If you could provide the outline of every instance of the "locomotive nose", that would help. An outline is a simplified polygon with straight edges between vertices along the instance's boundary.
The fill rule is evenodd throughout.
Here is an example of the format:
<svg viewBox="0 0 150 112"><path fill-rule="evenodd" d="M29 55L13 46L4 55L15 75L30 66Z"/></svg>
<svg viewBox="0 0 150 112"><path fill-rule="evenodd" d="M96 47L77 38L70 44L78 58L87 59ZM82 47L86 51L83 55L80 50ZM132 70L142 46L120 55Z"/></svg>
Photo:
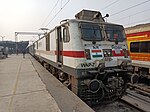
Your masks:
<svg viewBox="0 0 150 112"><path fill-rule="evenodd" d="M99 80L95 79L91 80L86 80L84 81L86 85L87 85L89 90L93 93L94 93L98 92L101 86L101 84Z"/></svg>

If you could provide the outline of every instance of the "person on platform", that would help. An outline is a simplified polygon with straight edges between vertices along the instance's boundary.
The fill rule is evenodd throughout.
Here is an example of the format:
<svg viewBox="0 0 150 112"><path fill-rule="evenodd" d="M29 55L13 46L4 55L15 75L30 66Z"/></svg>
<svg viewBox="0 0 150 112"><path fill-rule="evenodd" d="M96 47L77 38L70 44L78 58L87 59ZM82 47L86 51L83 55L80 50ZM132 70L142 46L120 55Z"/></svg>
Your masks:
<svg viewBox="0 0 150 112"><path fill-rule="evenodd" d="M22 53L23 53L23 58L25 58L25 55L26 51L24 49Z"/></svg>

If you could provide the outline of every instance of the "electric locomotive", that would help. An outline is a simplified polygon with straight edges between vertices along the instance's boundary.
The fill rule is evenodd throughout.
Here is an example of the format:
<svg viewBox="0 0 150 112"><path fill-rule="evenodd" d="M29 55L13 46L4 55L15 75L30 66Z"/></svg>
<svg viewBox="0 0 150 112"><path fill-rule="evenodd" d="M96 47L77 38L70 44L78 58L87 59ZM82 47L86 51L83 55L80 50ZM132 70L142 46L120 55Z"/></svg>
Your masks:
<svg viewBox="0 0 150 112"><path fill-rule="evenodd" d="M124 95L126 89L127 77L130 72L130 58L128 54L128 48L126 43L126 39L123 26L121 25L109 23L106 22L99 11L82 10L82 11L75 15L76 19L65 20L61 21L61 24L53 29L49 32L43 37L38 40L31 46L31 50L36 58L55 76L65 85L69 88L76 94L84 101L89 104L93 104L106 103L116 100Z"/></svg>

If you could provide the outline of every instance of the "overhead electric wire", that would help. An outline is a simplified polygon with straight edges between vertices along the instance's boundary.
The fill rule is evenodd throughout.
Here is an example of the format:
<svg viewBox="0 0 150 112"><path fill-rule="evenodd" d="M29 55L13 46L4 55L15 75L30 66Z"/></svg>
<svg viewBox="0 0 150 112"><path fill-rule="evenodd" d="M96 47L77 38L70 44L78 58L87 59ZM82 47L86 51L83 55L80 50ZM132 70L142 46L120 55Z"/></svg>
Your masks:
<svg viewBox="0 0 150 112"><path fill-rule="evenodd" d="M128 25L131 24L129 25L135 24L140 22L144 22L145 21L150 20L150 18L148 18L146 19L134 22L127 24L124 25Z"/></svg>
<svg viewBox="0 0 150 112"><path fill-rule="evenodd" d="M143 13L147 11L150 11L150 7L149 9L144 10L130 15L124 17L114 20L111 21L119 21L133 16Z"/></svg>
<svg viewBox="0 0 150 112"><path fill-rule="evenodd" d="M60 0L57 0L56 4L54 6L47 16L44 20L41 26L45 25L44 24L47 20L52 12L56 7Z"/></svg>
<svg viewBox="0 0 150 112"><path fill-rule="evenodd" d="M48 23L45 27L47 27L56 17L62 10L70 1L71 0L68 0L61 8L54 16Z"/></svg>
<svg viewBox="0 0 150 112"><path fill-rule="evenodd" d="M150 1L150 0L148 0L143 2L142 2L132 6L122 10L111 15L112 16L113 16L126 11L130 9L134 8L141 5Z"/></svg>
<svg viewBox="0 0 150 112"><path fill-rule="evenodd" d="M113 2L101 9L101 11L107 8L120 1L121 0L117 0Z"/></svg>

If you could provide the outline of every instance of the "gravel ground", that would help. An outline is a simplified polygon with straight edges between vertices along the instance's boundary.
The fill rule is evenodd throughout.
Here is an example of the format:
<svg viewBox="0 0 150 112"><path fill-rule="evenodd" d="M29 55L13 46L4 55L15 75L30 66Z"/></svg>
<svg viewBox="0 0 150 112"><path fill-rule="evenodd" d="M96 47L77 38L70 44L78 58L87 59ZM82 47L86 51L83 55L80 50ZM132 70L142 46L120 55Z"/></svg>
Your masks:
<svg viewBox="0 0 150 112"><path fill-rule="evenodd" d="M118 101L115 102L114 102L110 104L104 105L93 107L93 110L96 112L141 112L133 108L128 105Z"/></svg>

